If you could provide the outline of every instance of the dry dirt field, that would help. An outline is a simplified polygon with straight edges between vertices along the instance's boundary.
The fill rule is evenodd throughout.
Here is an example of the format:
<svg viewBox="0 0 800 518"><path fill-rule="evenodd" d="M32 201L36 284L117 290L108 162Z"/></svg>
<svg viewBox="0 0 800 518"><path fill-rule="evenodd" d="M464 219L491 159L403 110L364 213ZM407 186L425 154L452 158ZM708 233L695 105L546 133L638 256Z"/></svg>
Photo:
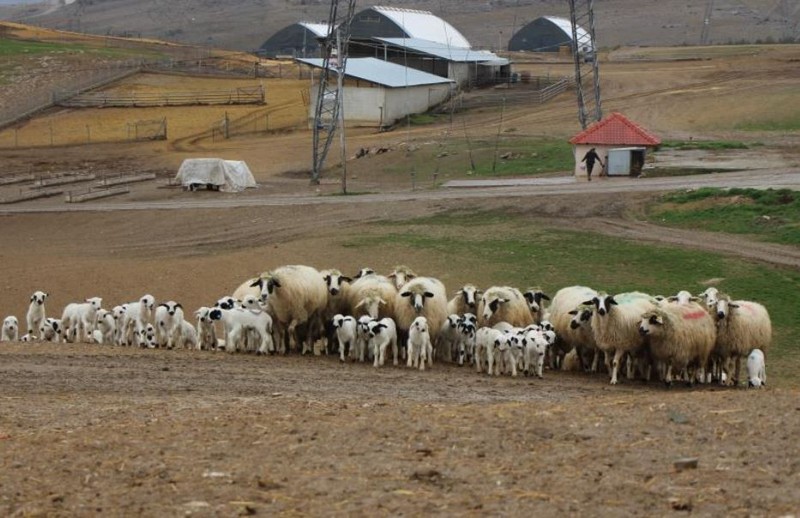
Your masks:
<svg viewBox="0 0 800 518"><path fill-rule="evenodd" d="M425 515L605 515L796 516L800 511L800 392L791 386L759 390L646 386L635 382L609 387L604 377L546 371L544 379L487 378L464 368L439 365L424 373L391 366L378 370L325 357L259 357L188 351L138 350L89 345L1 344L0 349L0 516L46 516ZM469 281L485 285L492 282L493 269L467 270L471 259L426 251L349 247L341 237L371 232L370 221L403 221L471 206L478 210L509 206L509 199L444 199L426 185L419 200L410 192L407 178L386 174L387 167L412 162L426 143L452 137L460 122L386 132L349 131L350 147L390 146L393 152L349 163L354 189L388 195L355 203L313 203L314 194L334 194L339 184L329 175L320 187L308 187L308 135L306 131L214 141L200 137L180 141L1 150L5 175L30 171L103 169L174 171L183 157L209 155L247 159L265 189L246 195L250 200L280 194L281 205L179 208L189 200L227 200L219 195L142 187L125 196L103 202L104 210L71 212L58 199L19 206L58 212L0 213L0 263L2 267L0 314L24 317L27 298L34 289L49 289L51 314L80 297L103 295L105 307L132 300L149 290L158 300L177 298L189 309L209 303L261 270L293 263L352 270L368 264L383 272L399 262L443 278L449 287ZM609 65L609 103L670 138L743 136L724 126L736 101L751 102L747 71L757 64L775 72L775 89L765 88L764 98L782 95L798 79L788 64L790 49L781 49L761 60L743 55L695 63L663 62ZM640 240L664 240L681 247L710 248L736 257L736 242L758 262L779 249L737 238L657 229L625 219L649 193L608 193L599 184L579 195L540 197L526 207L534 224L577 224L588 230ZM573 99L564 97L545 107L517 107L504 121L522 135L566 135L575 130ZM766 132L745 137L762 139L789 164L798 164L796 132ZM496 134L499 114L495 109L466 114L462 126L474 136ZM131 211L113 209L154 200L174 204L169 210ZM674 462L687 456L699 459L695 469L678 470ZM782 250L791 266L800 264L797 249ZM729 100L704 113L696 107L725 98ZM710 95L707 89L726 69L731 71ZM685 120L691 109L700 120Z"/></svg>

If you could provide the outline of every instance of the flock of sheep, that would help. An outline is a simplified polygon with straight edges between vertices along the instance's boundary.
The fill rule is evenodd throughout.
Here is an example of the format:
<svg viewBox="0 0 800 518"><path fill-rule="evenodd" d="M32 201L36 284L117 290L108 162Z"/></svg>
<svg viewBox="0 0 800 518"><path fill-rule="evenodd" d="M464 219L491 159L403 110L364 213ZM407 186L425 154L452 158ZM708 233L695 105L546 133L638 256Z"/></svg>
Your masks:
<svg viewBox="0 0 800 518"><path fill-rule="evenodd" d="M746 358L750 386L766 384L765 357L771 341L771 322L765 307L753 301L735 300L711 287L695 297L686 290L667 298L634 292L611 295L583 286L563 287L550 298L542 290L495 286L482 290L471 284L463 285L450 299L441 280L416 275L407 267L398 266L388 275L381 275L366 267L350 278L335 270L318 270L308 266L288 264L246 281L231 294L195 311L196 325L186 320L180 304L170 300L157 305L152 295L105 310L99 297L66 305L60 319L45 316L46 293L38 290L31 297L26 319L27 331L21 338L18 320L11 315L4 320L0 341L43 341L88 342L121 346L184 348L265 354L295 350L305 353L323 352L339 355L341 361L372 361L375 368L384 365L390 355L395 366L402 357L408 366L423 369L437 361L467 364L491 375L542 375L545 362L553 369L609 372L611 385L618 383L621 368L628 378L658 379L668 384L679 378L687 382L739 384L742 358Z"/></svg>

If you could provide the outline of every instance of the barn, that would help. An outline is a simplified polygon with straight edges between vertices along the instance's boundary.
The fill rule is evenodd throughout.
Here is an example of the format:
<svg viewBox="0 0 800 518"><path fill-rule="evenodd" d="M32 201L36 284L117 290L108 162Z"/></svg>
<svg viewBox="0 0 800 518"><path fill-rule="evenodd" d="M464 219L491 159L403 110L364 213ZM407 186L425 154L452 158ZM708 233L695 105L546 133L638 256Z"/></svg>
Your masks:
<svg viewBox="0 0 800 518"><path fill-rule="evenodd" d="M545 16L536 19L519 29L510 39L508 45L508 51L553 52L557 52L563 47L572 48L573 44L572 24L569 19L549 16ZM577 28L578 39L585 48L581 50L586 53L594 52L594 45L586 30L579 26Z"/></svg>
<svg viewBox="0 0 800 518"><path fill-rule="evenodd" d="M450 96L455 84L452 80L371 57L351 58L347 60L345 75L343 107L346 126L387 127L410 114L423 113L447 100ZM309 124L313 124L315 107L319 88L318 84L314 84L311 89L309 108ZM297 61L315 68L322 68L323 60L305 58Z"/></svg>
<svg viewBox="0 0 800 518"><path fill-rule="evenodd" d="M609 176L638 176L641 172L646 160L647 152L660 144L662 140L617 111L591 125L568 141L572 144L575 160L575 176L580 179L587 178L586 164L582 161L588 151L594 148L605 166L601 169L599 164L595 164L593 172L594 177L605 173Z"/></svg>
<svg viewBox="0 0 800 518"><path fill-rule="evenodd" d="M417 39L435 42L453 48L470 48L470 43L460 32L447 22L428 11L389 7L374 6L363 10L355 14L351 26L351 42L368 41L376 37ZM350 55L355 56L351 48Z"/></svg>
<svg viewBox="0 0 800 518"><path fill-rule="evenodd" d="M290 25L278 31L269 38L259 47L257 54L262 56L269 57L287 56L304 58L309 57L319 57L320 48L319 39L326 37L328 30L328 24L319 23L299 22Z"/></svg>

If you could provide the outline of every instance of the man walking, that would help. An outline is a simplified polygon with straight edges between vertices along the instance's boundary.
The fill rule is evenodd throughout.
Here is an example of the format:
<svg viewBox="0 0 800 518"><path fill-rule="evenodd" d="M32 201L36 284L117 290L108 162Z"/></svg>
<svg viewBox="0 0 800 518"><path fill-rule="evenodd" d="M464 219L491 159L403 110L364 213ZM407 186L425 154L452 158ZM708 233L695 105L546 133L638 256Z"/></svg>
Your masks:
<svg viewBox="0 0 800 518"><path fill-rule="evenodd" d="M596 151L594 147L586 153L581 162L586 162L587 173L588 181L591 181L591 177L595 161L599 162L601 167L604 167L604 165Z"/></svg>

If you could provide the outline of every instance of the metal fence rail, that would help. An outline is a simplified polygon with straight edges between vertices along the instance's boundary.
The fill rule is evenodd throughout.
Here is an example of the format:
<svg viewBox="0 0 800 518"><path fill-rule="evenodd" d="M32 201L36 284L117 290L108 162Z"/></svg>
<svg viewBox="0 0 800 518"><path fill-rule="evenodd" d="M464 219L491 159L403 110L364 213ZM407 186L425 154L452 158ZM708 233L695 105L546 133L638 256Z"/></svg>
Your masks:
<svg viewBox="0 0 800 518"><path fill-rule="evenodd" d="M152 93L132 93L128 94L113 92L86 92L58 102L59 106L74 107L139 107L172 106L206 105L263 104L265 100L265 92L263 86L245 88L238 88L231 90L186 92Z"/></svg>

